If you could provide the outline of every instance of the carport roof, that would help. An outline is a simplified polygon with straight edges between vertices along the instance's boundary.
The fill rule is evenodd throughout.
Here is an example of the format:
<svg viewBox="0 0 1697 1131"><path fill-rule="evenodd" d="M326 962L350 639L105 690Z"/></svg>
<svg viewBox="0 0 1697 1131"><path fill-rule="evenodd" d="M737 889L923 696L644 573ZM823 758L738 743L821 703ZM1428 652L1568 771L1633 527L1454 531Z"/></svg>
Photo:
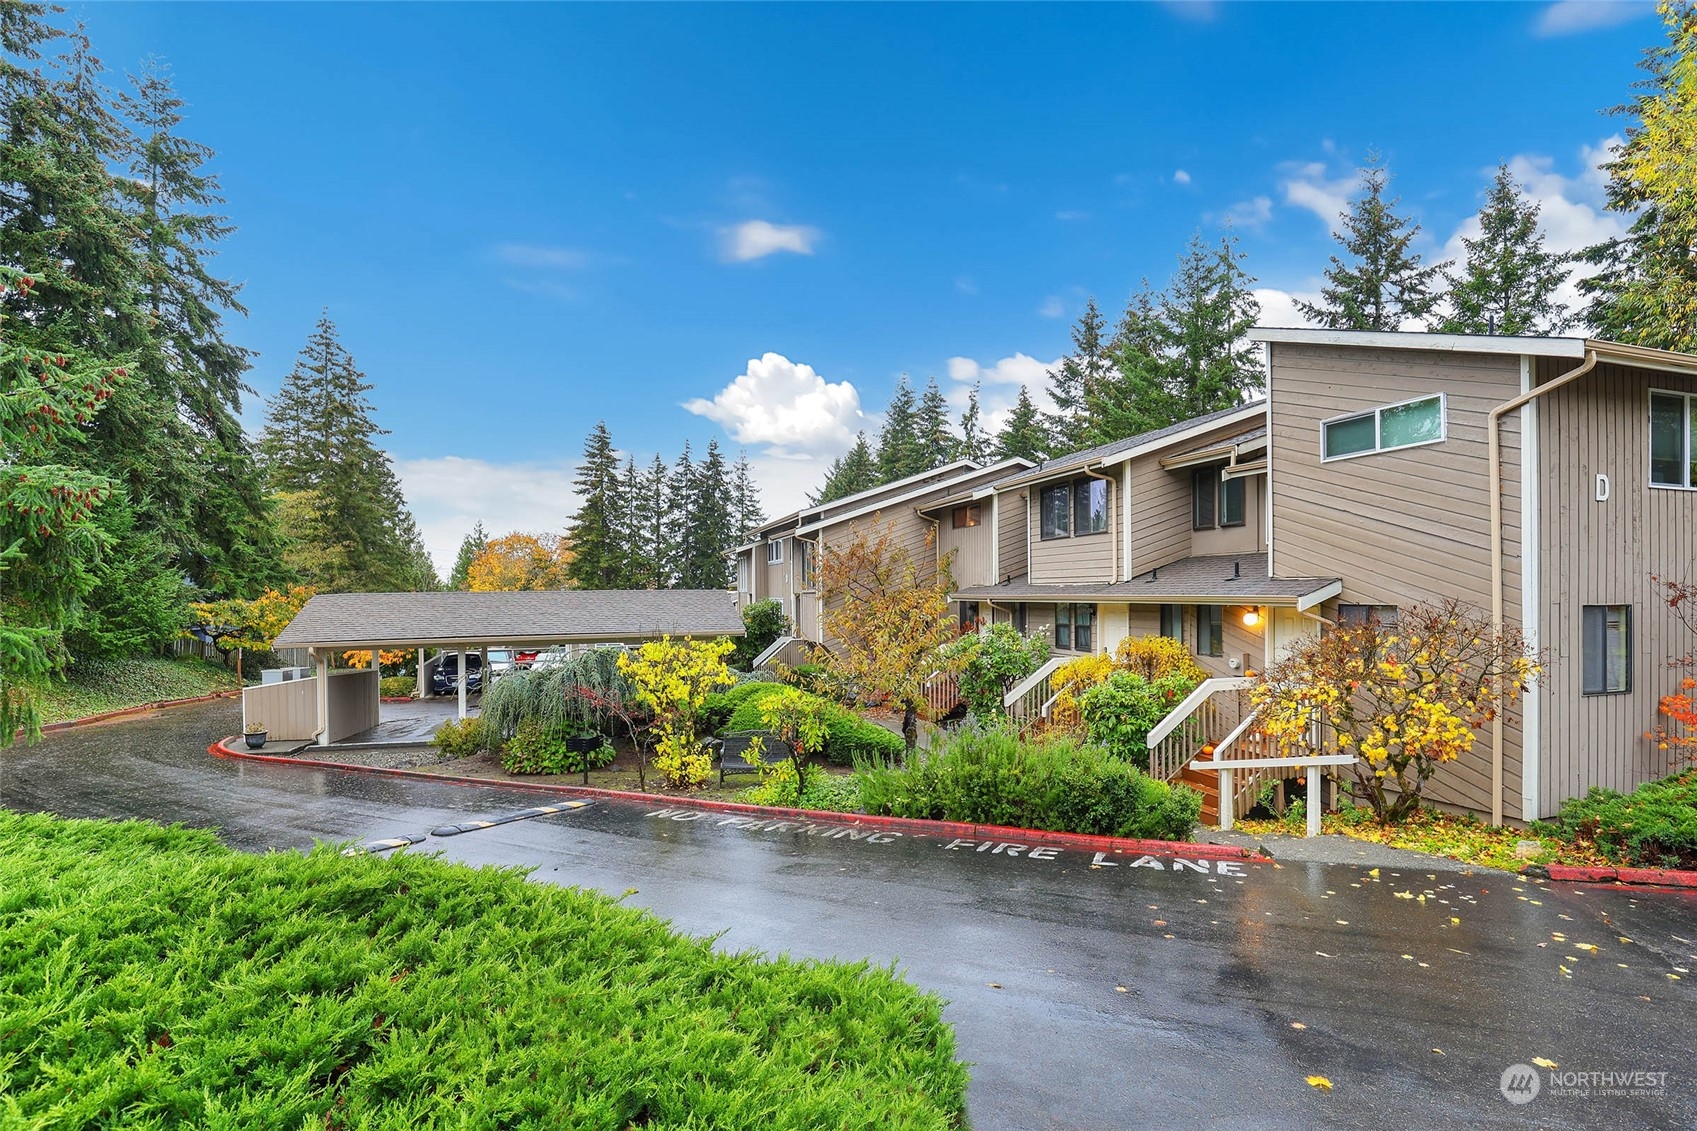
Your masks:
<svg viewBox="0 0 1697 1131"><path fill-rule="evenodd" d="M653 639L662 635L710 637L743 635L744 630L734 594L725 590L561 590L537 592L422 592L321 594L313 596L274 642L278 648L336 648L411 647L463 644L540 644Z"/></svg>

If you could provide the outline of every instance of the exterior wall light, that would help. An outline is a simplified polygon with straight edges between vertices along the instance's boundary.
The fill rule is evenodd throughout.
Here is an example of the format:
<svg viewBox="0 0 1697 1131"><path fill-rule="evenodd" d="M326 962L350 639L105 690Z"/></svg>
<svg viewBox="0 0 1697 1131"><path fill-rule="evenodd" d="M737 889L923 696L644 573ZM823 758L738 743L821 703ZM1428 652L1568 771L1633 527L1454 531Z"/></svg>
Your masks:
<svg viewBox="0 0 1697 1131"><path fill-rule="evenodd" d="M1262 618L1260 612L1255 608L1249 608L1242 614L1242 623L1249 628L1253 628L1259 625Z"/></svg>

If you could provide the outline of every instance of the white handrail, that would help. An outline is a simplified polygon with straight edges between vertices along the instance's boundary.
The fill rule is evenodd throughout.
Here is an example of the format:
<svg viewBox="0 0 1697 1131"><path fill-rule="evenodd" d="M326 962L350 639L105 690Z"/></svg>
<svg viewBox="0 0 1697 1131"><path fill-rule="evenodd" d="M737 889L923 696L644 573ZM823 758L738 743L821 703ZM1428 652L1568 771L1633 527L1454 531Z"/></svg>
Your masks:
<svg viewBox="0 0 1697 1131"><path fill-rule="evenodd" d="M1199 772L1217 771L1219 775L1219 807L1220 827L1224 832L1231 829L1234 817L1232 810L1235 799L1231 787L1231 774L1236 770L1299 766L1308 770L1309 796L1306 808L1306 836L1313 837L1320 834L1321 800L1322 792L1317 777L1321 767L1353 764L1358 761L1357 756L1348 754L1308 754L1297 757L1221 760L1217 758L1192 760L1190 769Z"/></svg>
<svg viewBox="0 0 1697 1131"><path fill-rule="evenodd" d="M1074 657L1054 657L1004 695L1003 703L1005 707L1011 707L1021 698L1037 686Z"/></svg>
<svg viewBox="0 0 1697 1131"><path fill-rule="evenodd" d="M790 635L782 635L777 638L753 660L750 666L751 670L761 668L790 644L800 638Z"/></svg>
<svg viewBox="0 0 1697 1131"><path fill-rule="evenodd" d="M1247 713L1242 722L1224 738L1215 745L1214 757L1218 759L1222 757L1225 751L1231 748L1242 735L1246 731L1254 725L1258 715L1258 707Z"/></svg>
<svg viewBox="0 0 1697 1131"><path fill-rule="evenodd" d="M1188 696L1164 718L1151 729L1146 740L1146 746L1152 749L1176 729L1218 691L1241 689L1251 686L1254 681L1247 677L1213 677L1205 680Z"/></svg>

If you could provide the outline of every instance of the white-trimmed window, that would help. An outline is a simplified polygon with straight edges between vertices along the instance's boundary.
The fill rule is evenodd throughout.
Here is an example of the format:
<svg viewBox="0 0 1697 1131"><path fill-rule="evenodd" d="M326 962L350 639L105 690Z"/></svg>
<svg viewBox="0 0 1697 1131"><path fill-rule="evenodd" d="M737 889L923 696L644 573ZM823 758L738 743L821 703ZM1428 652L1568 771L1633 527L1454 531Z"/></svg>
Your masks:
<svg viewBox="0 0 1697 1131"><path fill-rule="evenodd" d="M1108 484L1106 480L1087 478L1041 488L1039 495L1040 523L1040 538L1046 540L1105 532L1108 527Z"/></svg>
<svg viewBox="0 0 1697 1131"><path fill-rule="evenodd" d="M784 560L784 543L782 539L768 541L766 548L766 564L782 564Z"/></svg>
<svg viewBox="0 0 1697 1131"><path fill-rule="evenodd" d="M1054 633L1054 645L1057 649L1089 652L1093 650L1093 630L1096 617L1096 606L1092 604L1061 604L1056 606Z"/></svg>
<svg viewBox="0 0 1697 1131"><path fill-rule="evenodd" d="M1697 489L1697 395L1653 390L1650 395L1650 482L1652 486Z"/></svg>
<svg viewBox="0 0 1697 1131"><path fill-rule="evenodd" d="M1322 425L1322 458L1329 461L1396 449L1440 442L1445 439L1445 395L1440 393L1393 404L1325 421Z"/></svg>
<svg viewBox="0 0 1697 1131"><path fill-rule="evenodd" d="M1586 695L1625 693L1630 691L1631 663L1631 608L1626 605L1584 605L1582 609L1582 693Z"/></svg>
<svg viewBox="0 0 1697 1131"><path fill-rule="evenodd" d="M960 506L954 507L951 513L951 526L954 530L977 527L981 524L981 505L977 503L971 503Z"/></svg>
<svg viewBox="0 0 1697 1131"><path fill-rule="evenodd" d="M1338 615L1337 619L1340 624L1364 624L1370 622L1386 628L1395 628L1398 623L1398 605L1339 604L1337 608Z"/></svg>
<svg viewBox="0 0 1697 1131"><path fill-rule="evenodd" d="M1195 650L1198 655L1213 657L1221 657L1224 653L1224 605L1198 605L1196 609L1197 642Z"/></svg>

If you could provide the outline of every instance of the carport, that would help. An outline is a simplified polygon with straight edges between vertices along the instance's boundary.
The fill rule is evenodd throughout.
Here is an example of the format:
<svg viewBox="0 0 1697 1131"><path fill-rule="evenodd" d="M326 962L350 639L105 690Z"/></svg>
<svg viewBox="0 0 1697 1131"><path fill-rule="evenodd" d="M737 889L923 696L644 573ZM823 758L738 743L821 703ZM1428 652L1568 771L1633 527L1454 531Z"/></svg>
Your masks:
<svg viewBox="0 0 1697 1131"><path fill-rule="evenodd" d="M744 634L734 593L723 590L560 590L539 592L429 592L321 594L313 596L275 641L275 648L307 648L316 671L314 678L247 688L243 696L244 724L262 720L273 739L328 745L378 725L380 713L380 650L417 649L422 685L426 648L450 651L458 656L458 718L467 717L466 654L496 646L520 648L618 643L635 644L665 636L722 637ZM332 664L347 651L370 651L371 663L368 669L335 669Z"/></svg>

